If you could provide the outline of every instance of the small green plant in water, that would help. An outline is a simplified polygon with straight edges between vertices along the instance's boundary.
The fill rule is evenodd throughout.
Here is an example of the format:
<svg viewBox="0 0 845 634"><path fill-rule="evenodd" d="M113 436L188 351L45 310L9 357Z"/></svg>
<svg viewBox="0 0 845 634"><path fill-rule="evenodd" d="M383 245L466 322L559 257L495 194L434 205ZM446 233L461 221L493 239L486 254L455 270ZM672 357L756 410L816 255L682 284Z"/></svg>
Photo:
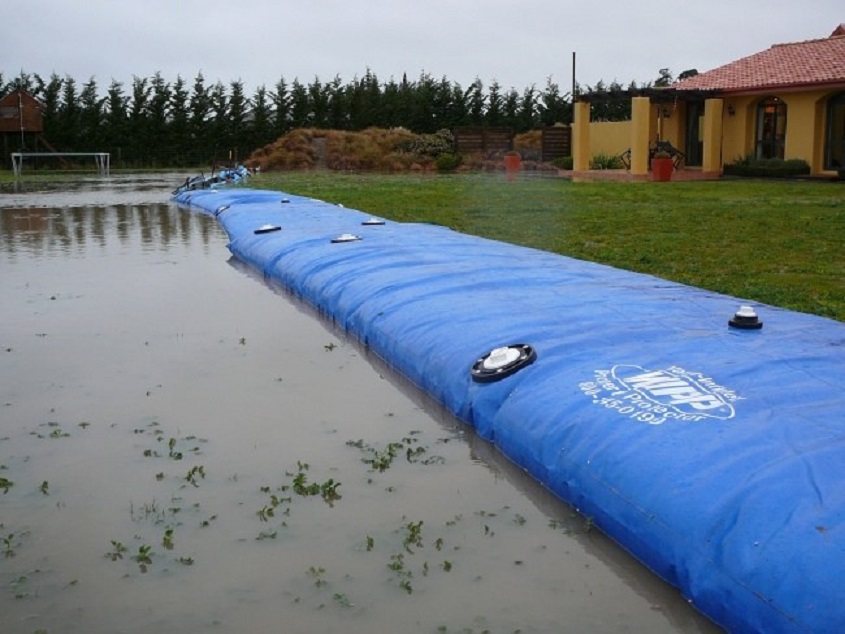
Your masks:
<svg viewBox="0 0 845 634"><path fill-rule="evenodd" d="M49 484L47 480L43 481L40 487L40 491L41 491L43 495L49 495Z"/></svg>
<svg viewBox="0 0 845 634"><path fill-rule="evenodd" d="M145 545L140 545L137 554L133 555L132 558L139 566L142 572L147 572L147 566L152 565L152 556L153 554L151 546Z"/></svg>
<svg viewBox="0 0 845 634"><path fill-rule="evenodd" d="M165 530L162 540L162 546L167 550L172 550L174 546L173 539L173 535L174 529L169 528Z"/></svg>
<svg viewBox="0 0 845 634"><path fill-rule="evenodd" d="M397 442L390 443L383 449L379 451L371 446L366 444L361 440L358 441L348 441L347 445L359 448L369 456L362 458L363 463L370 465L376 471L383 472L390 467L398 452L404 448L403 443Z"/></svg>
<svg viewBox="0 0 845 634"><path fill-rule="evenodd" d="M410 594L413 592L413 588L411 584L411 580L413 576L412 572L405 567L404 553L396 553L391 555L389 563L387 565L388 568L393 571L396 576L399 580L399 585L406 593Z"/></svg>
<svg viewBox="0 0 845 634"><path fill-rule="evenodd" d="M5 537L3 539L3 550L4 558L13 558L16 554L14 550L14 534L10 533Z"/></svg>
<svg viewBox="0 0 845 634"><path fill-rule="evenodd" d="M203 465L199 465L197 466L193 466L188 472L185 478L188 482L190 482L193 486L198 487L197 478L198 476L203 479L205 478L205 471Z"/></svg>
<svg viewBox="0 0 845 634"><path fill-rule="evenodd" d="M341 498L340 494L336 492L342 483L336 482L331 478L320 485L320 492L322 499L332 506L334 502Z"/></svg>
<svg viewBox="0 0 845 634"><path fill-rule="evenodd" d="M271 505L266 505L256 512L261 522L267 522L271 518L275 516L275 508Z"/></svg>
<svg viewBox="0 0 845 634"><path fill-rule="evenodd" d="M322 587L329 582L322 577L325 573L325 569L323 567L319 567L311 566L308 571L308 575L314 579L314 585L319 588Z"/></svg>
<svg viewBox="0 0 845 634"><path fill-rule="evenodd" d="M176 460L181 460L183 457L183 453L175 451L176 442L177 442L175 438L170 438L168 443L169 451L169 458Z"/></svg>
<svg viewBox="0 0 845 634"><path fill-rule="evenodd" d="M427 449L421 446L418 446L414 448L408 447L406 450L406 460L409 462L415 462L422 455L426 453Z"/></svg>
<svg viewBox="0 0 845 634"><path fill-rule="evenodd" d="M112 550L106 553L106 557L112 561L116 561L119 559L123 559L123 554L127 552L127 548L120 542L115 540L111 540Z"/></svg>
<svg viewBox="0 0 845 634"><path fill-rule="evenodd" d="M307 463L298 463L299 472L293 477L292 486L293 492L301 496L306 497L319 495L332 507L334 502L342 497L337 491L341 484L330 478L321 484L316 482L309 482L307 474L305 472L309 467Z"/></svg>
<svg viewBox="0 0 845 634"><path fill-rule="evenodd" d="M422 547L423 546L421 528L422 530L423 521L421 520L415 523L411 522L405 525L406 533L403 543L406 551L410 553L415 552L410 548L411 546Z"/></svg>
<svg viewBox="0 0 845 634"><path fill-rule="evenodd" d="M4 477L0 477L0 489L3 489L4 494L8 493L9 488L11 488L14 484L14 482Z"/></svg>
<svg viewBox="0 0 845 634"><path fill-rule="evenodd" d="M308 496L317 495L320 491L320 486L316 483L309 483L308 480L307 475L304 471L300 471L294 476L293 483L293 491L297 494L303 496Z"/></svg>

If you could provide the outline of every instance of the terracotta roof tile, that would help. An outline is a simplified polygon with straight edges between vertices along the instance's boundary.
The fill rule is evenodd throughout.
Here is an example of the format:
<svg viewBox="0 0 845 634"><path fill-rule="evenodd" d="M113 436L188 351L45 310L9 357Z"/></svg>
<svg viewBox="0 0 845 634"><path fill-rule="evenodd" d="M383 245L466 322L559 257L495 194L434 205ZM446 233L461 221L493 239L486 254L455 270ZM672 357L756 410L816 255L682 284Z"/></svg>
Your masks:
<svg viewBox="0 0 845 634"><path fill-rule="evenodd" d="M766 50L676 83L672 87L681 90L711 90L734 91L838 83L845 84L845 35L833 35L827 38L794 43L778 44Z"/></svg>

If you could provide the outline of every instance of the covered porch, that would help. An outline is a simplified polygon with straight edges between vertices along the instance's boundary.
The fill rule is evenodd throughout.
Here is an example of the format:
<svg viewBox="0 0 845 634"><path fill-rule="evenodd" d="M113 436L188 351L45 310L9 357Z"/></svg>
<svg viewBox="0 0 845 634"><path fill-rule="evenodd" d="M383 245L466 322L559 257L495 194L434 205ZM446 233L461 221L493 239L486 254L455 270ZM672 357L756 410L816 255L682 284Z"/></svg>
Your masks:
<svg viewBox="0 0 845 634"><path fill-rule="evenodd" d="M722 170L724 100L707 91L681 91L660 88L618 93L592 93L579 96L574 106L573 139L573 173L598 180L643 180L649 177L651 159L661 150L667 151L673 160L675 167L673 178L691 180L719 178ZM631 115L628 121L592 121L591 106L598 101L630 99ZM590 165L594 155L619 156L625 166L625 170L591 170ZM604 172L617 172L616 176Z"/></svg>

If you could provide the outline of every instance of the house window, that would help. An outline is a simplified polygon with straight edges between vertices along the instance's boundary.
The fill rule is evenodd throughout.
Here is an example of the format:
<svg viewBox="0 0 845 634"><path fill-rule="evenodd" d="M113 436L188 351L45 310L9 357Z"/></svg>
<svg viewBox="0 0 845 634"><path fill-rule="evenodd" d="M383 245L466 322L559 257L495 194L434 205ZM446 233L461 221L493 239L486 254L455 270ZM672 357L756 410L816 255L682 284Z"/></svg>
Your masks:
<svg viewBox="0 0 845 634"><path fill-rule="evenodd" d="M787 108L785 103L777 97L769 97L758 104L757 118L756 158L784 158L784 146L787 115Z"/></svg>
<svg viewBox="0 0 845 634"><path fill-rule="evenodd" d="M825 159L825 170L842 170L845 166L845 93L840 93L828 101Z"/></svg>

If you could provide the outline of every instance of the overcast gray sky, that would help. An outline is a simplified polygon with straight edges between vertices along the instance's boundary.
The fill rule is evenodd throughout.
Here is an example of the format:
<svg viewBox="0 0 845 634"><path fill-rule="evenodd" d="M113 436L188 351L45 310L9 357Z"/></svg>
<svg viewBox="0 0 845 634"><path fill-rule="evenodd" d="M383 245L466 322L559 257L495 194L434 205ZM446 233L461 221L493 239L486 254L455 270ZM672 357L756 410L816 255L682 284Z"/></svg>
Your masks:
<svg viewBox="0 0 845 634"><path fill-rule="evenodd" d="M131 88L132 76L150 77L159 70L168 83L180 76L190 85L200 71L208 83L242 81L248 96L261 83L271 90L281 77L308 84L318 77L325 83L338 75L344 84L370 70L383 82L407 74L412 81L425 71L437 79L444 77L466 88L478 76L487 88L494 79L504 88L544 87L549 76L567 93L572 83L572 52L576 52L576 78L581 85L594 85L598 80L640 83L656 79L660 68L669 67L675 76L685 69L708 70L779 43L826 37L845 19L843 0L695 0L594 0L587 2L556 0L26 0L4 3L0 35L0 70L7 82L22 71L47 78L53 73L74 78L80 86L93 77L103 93L114 79Z"/></svg>

